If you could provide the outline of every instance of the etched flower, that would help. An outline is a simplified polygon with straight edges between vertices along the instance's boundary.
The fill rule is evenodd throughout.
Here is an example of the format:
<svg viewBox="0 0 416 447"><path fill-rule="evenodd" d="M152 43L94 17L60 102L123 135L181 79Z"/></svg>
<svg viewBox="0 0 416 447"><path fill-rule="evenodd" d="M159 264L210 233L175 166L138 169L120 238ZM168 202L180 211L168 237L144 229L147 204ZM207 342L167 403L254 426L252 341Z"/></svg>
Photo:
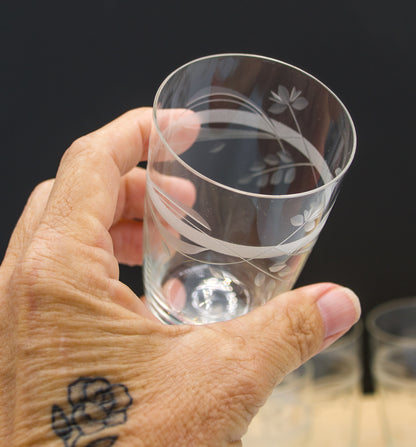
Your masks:
<svg viewBox="0 0 416 447"><path fill-rule="evenodd" d="M71 415L65 414L64 410L58 405L54 405L52 409L52 426L56 435L60 437L64 442L65 446L74 447L78 445L78 441L80 437L100 432L103 428L119 425L123 423L127 420L127 409L132 403L132 399L128 392L127 388L121 384L112 384L107 380L103 378L90 378L82 377L69 385L68 390L68 401L71 406ZM102 438L96 439L92 445L112 446L118 437L116 436Z"/></svg>
<svg viewBox="0 0 416 447"><path fill-rule="evenodd" d="M289 94L289 89L282 85L278 85L278 93L271 91L270 99L274 103L268 110L272 113L276 114L280 114L284 112L288 107L297 110L302 110L306 108L309 103L307 99L301 96L302 90L297 90L294 86Z"/></svg>

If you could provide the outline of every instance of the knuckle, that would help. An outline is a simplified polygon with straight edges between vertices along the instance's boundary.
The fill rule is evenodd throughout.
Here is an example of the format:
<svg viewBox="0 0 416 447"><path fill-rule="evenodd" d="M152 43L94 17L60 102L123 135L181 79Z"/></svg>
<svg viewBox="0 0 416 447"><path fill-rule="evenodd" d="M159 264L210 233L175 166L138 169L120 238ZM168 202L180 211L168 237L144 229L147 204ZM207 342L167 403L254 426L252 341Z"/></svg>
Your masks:
<svg viewBox="0 0 416 447"><path fill-rule="evenodd" d="M17 267L18 271L17 277L20 283L24 286L32 287L37 286L49 281L51 277L51 272L53 264L53 260L48 256L49 250L47 247L47 242L38 237L32 242L31 247L26 254ZM41 250L36 248L41 245Z"/></svg>
<svg viewBox="0 0 416 447"><path fill-rule="evenodd" d="M67 150L64 153L61 161L61 165L67 166L75 163L79 163L83 158L87 157L91 157L94 153L94 139L93 134L88 134L74 140Z"/></svg>
<svg viewBox="0 0 416 447"><path fill-rule="evenodd" d="M30 210L39 208L39 206L45 206L50 194L54 182L53 178L49 180L46 180L36 185L30 195L26 205L26 210L28 209Z"/></svg>
<svg viewBox="0 0 416 447"><path fill-rule="evenodd" d="M219 341L216 345L216 351L215 355L221 372L222 390L227 397L229 404L234 403L238 406L245 405L249 408L255 408L265 391L264 383L259 380L259 351L262 348L253 349L250 342L245 338L243 330L239 333L226 333L220 334Z"/></svg>
<svg viewBox="0 0 416 447"><path fill-rule="evenodd" d="M34 197L41 195L44 195L45 193L49 193L51 188L52 188L54 181L54 179L49 179L43 181L36 185L31 195Z"/></svg>
<svg viewBox="0 0 416 447"><path fill-rule="evenodd" d="M211 428L210 433L222 433L229 429L230 425L237 427L245 426L254 415L264 400L267 391L263 383L259 378L253 351L248 340L241 336L215 325L208 325L180 337L181 343L177 347L181 354L181 368L185 368L187 375L193 376L193 382L199 394L196 399L195 394L182 396L185 407L194 409L195 417L205 421ZM195 346L198 346L198 353L205 352L205 362L195 362ZM178 358L177 351L174 358Z"/></svg>
<svg viewBox="0 0 416 447"><path fill-rule="evenodd" d="M83 152L90 147L91 143L91 134L86 134L74 140L66 152L66 154L71 154L76 155L80 153L81 152Z"/></svg>

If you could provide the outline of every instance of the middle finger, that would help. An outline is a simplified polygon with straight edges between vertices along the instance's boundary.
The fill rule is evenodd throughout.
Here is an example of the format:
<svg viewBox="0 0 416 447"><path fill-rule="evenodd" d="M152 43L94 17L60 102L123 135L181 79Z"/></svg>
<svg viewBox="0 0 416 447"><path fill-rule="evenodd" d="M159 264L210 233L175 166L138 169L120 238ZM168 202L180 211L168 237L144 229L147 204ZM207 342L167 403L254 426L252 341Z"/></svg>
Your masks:
<svg viewBox="0 0 416 447"><path fill-rule="evenodd" d="M120 188L115 215L113 225L121 220L130 220L134 219L142 220L144 215L144 208L146 185L146 170L142 168L136 167L121 178ZM172 176L159 176L158 181L159 186L167 193L181 203L189 207L194 204L196 196L196 187L188 180Z"/></svg>
<svg viewBox="0 0 416 447"><path fill-rule="evenodd" d="M119 194L114 219L114 223L122 219L142 219L144 212L145 183L146 181L146 170L139 167L135 167L121 178Z"/></svg>

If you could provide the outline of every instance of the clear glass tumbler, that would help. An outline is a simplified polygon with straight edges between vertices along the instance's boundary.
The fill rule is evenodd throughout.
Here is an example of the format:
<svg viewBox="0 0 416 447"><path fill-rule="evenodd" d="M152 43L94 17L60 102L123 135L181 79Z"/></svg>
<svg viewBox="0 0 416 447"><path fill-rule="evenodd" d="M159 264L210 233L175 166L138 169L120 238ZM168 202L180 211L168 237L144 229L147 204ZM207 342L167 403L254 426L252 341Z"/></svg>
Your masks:
<svg viewBox="0 0 416 447"><path fill-rule="evenodd" d="M415 445L416 433L415 423L416 419L416 297L409 297L392 300L375 307L368 315L366 321L366 326L370 336L370 343L372 358L372 372L375 383L376 392L375 396L378 401L384 438L388 447L409 447Z"/></svg>
<svg viewBox="0 0 416 447"><path fill-rule="evenodd" d="M311 392L312 378L312 364L308 363L303 365L285 377L283 381L275 388L266 403L261 408L250 424L248 431L242 440L244 447L273 447L277 446L292 447L308 447L311 433L312 417Z"/></svg>
<svg viewBox="0 0 416 447"><path fill-rule="evenodd" d="M270 58L244 54L224 54L202 58L189 63L176 70L163 82L155 97L148 159L144 244L144 279L147 302L153 313L167 324L203 324L231 319L244 314L293 286L326 221L336 198L340 183L354 156L356 139L353 123L345 107L326 86L302 70Z"/></svg>
<svg viewBox="0 0 416 447"><path fill-rule="evenodd" d="M363 325L361 321L346 334L331 346L314 357L309 362L313 365L314 375L312 385L313 396L312 407L313 420L310 439L312 446L327 447L354 447L358 446L359 422L359 412L361 389L362 368L361 363Z"/></svg>
<svg viewBox="0 0 416 447"><path fill-rule="evenodd" d="M386 346L379 348L375 357L373 365L373 371L375 378L377 390L380 401L380 411L382 418L382 425L387 447L412 447L415 445L416 431L415 425L416 417L416 342L397 345Z"/></svg>
<svg viewBox="0 0 416 447"><path fill-rule="evenodd" d="M366 319L366 327L370 335L370 343L374 356L378 348L389 345L400 345L410 343L416 343L416 297L407 297L393 300L384 303L377 306L370 311Z"/></svg>

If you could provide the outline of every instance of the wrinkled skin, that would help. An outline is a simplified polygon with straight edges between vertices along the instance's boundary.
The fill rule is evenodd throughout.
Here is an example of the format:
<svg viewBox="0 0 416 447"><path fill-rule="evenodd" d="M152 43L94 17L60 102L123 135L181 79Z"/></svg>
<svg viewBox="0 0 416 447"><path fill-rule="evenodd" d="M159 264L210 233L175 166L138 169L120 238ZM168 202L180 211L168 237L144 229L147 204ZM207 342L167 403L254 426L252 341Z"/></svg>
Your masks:
<svg viewBox="0 0 416 447"><path fill-rule="evenodd" d="M103 429L103 436L114 437L116 446L238 446L251 420L277 383L288 373L343 334L360 317L356 298L339 286L328 283L312 285L285 294L243 317L227 322L203 326L169 326L161 324L150 315L144 303L125 285L120 282L118 263L141 264L144 171L135 165L146 156L152 112L148 109L137 109L126 114L101 129L74 142L63 157L56 178L40 184L33 192L16 227L0 270L0 440L7 446L64 446L63 442L51 428L51 407L66 409L68 386L82 376L104 377L114 384L122 384L132 397L124 423ZM332 310L318 303L321 297L333 294Z"/></svg>

